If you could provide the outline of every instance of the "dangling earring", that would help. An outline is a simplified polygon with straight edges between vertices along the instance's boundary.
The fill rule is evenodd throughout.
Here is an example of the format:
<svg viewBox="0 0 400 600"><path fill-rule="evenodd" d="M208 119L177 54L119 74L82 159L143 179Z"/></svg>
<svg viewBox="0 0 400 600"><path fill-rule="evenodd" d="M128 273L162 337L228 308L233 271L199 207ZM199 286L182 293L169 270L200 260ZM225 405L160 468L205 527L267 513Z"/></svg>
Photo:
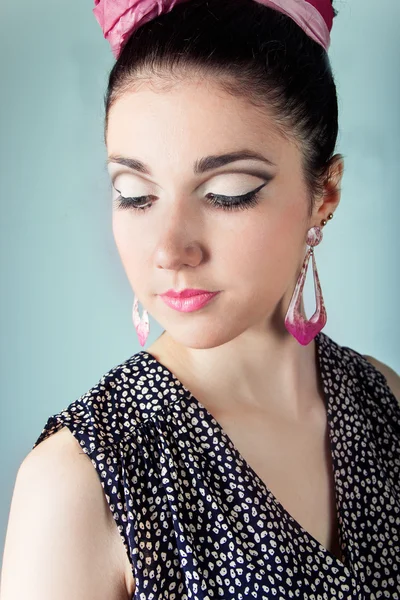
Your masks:
<svg viewBox="0 0 400 600"><path fill-rule="evenodd" d="M314 255L313 247L318 245L323 239L322 228L318 226L311 227L307 234L307 245L310 246L306 254L289 306L285 319L285 327L302 345L306 345L320 332L327 322L327 316L323 298ZM316 309L312 317L308 321L305 315L301 313L301 308L302 294L305 282L310 255L312 256L314 279L316 303ZM322 227L326 225L327 221L325 219L321 221ZM330 219L334 218L331 212L328 217Z"/></svg>
<svg viewBox="0 0 400 600"><path fill-rule="evenodd" d="M138 304L138 300L135 294L134 300L132 317L133 315L133 321L141 347L145 345L150 329L148 313L146 309L143 310L143 315L141 319L139 315Z"/></svg>

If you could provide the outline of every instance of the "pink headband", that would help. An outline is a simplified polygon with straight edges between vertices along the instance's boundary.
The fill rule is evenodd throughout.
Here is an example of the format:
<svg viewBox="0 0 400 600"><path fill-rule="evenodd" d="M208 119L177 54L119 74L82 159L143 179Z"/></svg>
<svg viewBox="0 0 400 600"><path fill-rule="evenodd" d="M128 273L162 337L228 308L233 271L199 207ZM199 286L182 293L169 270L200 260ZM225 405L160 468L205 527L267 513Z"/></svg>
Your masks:
<svg viewBox="0 0 400 600"><path fill-rule="evenodd" d="M188 0L94 0L95 4L93 12L103 31L105 37L110 43L114 56L118 58L124 45L132 33L142 25L160 15L171 11L175 5ZM330 0L254 0L259 3L272 8L290 17L304 30L306 34L319 44L327 51L330 45L330 32L332 28L334 14L332 5Z"/></svg>

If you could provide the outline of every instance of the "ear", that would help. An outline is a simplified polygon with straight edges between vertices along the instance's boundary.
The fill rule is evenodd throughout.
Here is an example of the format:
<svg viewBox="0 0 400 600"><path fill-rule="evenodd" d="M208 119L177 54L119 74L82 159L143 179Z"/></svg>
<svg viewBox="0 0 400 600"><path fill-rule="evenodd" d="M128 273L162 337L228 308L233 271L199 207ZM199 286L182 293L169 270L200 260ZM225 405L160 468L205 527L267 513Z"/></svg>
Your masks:
<svg viewBox="0 0 400 600"><path fill-rule="evenodd" d="M344 169L344 161L343 156L339 154L335 154L329 162L326 175L323 186L323 192L318 202L316 202L313 217L316 225L320 225L321 221L324 219L328 221L328 216L331 212L333 215L340 201L341 195L341 185Z"/></svg>

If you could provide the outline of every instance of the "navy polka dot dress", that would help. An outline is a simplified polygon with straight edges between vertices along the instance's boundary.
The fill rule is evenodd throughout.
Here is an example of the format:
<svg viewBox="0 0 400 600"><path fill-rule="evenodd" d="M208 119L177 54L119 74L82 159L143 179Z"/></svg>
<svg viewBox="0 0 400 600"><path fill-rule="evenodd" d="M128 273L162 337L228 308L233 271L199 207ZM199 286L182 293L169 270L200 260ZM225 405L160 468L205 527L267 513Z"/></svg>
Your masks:
<svg viewBox="0 0 400 600"><path fill-rule="evenodd" d="M342 561L330 553L289 514L245 461L221 426L206 409L169 370L146 351L140 351L104 375L96 385L65 409L49 418L34 447L65 425L69 428L91 460L97 472L129 558L136 584L133 599L148 600L162 599L175 600L221 598L225 600L260 599L366 600L382 598L400 599L400 406L388 386L385 377L358 352L336 343L321 331L316 338L318 361L326 406L334 475L336 501Z"/></svg>

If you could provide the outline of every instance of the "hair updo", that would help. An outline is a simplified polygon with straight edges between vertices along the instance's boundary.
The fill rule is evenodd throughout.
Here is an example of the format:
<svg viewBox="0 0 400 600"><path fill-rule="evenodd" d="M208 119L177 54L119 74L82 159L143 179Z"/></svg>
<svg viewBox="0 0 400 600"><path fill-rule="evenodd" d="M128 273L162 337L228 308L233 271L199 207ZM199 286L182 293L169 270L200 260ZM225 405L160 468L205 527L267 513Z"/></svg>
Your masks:
<svg viewBox="0 0 400 600"><path fill-rule="evenodd" d="M114 101L132 85L155 75L163 89L185 77L185 72L214 75L224 91L235 96L242 96L258 108L268 107L281 134L297 142L302 154L304 178L309 195L309 216L313 210L315 197L322 194L329 161L334 154L338 132L338 108L336 88L328 56L325 49L308 36L290 17L252 0L191 0L175 6L171 12L161 15L139 27L129 38L111 71L105 98L105 130L107 130L109 111Z"/></svg>

